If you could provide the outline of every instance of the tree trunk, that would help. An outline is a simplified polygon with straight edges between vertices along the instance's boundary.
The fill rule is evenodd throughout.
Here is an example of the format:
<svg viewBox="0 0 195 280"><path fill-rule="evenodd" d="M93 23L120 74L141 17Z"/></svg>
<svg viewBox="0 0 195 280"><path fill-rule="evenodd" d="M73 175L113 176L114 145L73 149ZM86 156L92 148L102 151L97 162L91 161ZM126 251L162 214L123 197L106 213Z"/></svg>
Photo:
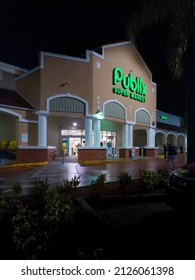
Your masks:
<svg viewBox="0 0 195 280"><path fill-rule="evenodd" d="M187 159L187 163L195 162L195 36L193 35L190 39L189 41L186 59L186 64L185 66L187 71L186 72L186 85L187 83L186 90L186 95L187 101L186 99L187 111Z"/></svg>

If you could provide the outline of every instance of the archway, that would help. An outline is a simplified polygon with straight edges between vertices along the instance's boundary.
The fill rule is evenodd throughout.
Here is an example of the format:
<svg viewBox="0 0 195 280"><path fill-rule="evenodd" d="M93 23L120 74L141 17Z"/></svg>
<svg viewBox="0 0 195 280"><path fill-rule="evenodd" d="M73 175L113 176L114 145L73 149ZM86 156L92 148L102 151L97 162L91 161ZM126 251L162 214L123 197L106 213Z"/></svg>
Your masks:
<svg viewBox="0 0 195 280"><path fill-rule="evenodd" d="M118 147L123 145L123 137L124 139L123 131L123 127L127 117L127 111L125 107L119 101L107 100L103 105L103 110L105 118L105 119L101 121L101 142L102 140L104 146L107 146L107 154L110 155L117 155L119 154Z"/></svg>
<svg viewBox="0 0 195 280"><path fill-rule="evenodd" d="M144 109L139 109L135 111L135 123L133 137L133 143L135 147L142 147L147 146L147 128L150 127L150 115L148 111Z"/></svg>
<svg viewBox="0 0 195 280"><path fill-rule="evenodd" d="M58 155L62 155L62 151L68 155L77 155L78 147L84 145L85 141L85 117L88 111L88 102L81 98L76 96L69 93L65 93L52 96L47 99L47 109L48 113L47 120L47 142L49 146L55 146L58 151Z"/></svg>

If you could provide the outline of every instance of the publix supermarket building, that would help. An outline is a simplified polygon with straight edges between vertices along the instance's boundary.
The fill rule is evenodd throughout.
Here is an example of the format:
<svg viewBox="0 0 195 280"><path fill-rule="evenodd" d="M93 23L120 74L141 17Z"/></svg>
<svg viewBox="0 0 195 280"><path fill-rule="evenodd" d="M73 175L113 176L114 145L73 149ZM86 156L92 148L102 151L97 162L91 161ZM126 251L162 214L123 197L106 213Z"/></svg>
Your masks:
<svg viewBox="0 0 195 280"><path fill-rule="evenodd" d="M105 159L112 155L116 155L123 159L135 156L145 156L156 157L164 143L170 142L178 146L187 147L186 132L181 123L182 118L156 110L157 86L152 80L152 74L131 41L127 41L102 46L94 51L87 50L84 57L74 57L44 52L39 52L39 66L29 71L4 63L0 63L0 94L1 98L0 105L0 133L1 149L16 149L16 161L24 162L51 161L55 156L68 155L78 155L78 161Z"/></svg>

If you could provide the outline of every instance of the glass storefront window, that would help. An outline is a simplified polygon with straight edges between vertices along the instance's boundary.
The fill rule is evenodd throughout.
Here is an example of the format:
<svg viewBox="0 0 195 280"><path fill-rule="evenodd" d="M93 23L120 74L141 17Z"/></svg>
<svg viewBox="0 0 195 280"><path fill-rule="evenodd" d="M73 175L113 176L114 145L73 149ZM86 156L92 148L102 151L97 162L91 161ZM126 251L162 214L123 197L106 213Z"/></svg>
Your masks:
<svg viewBox="0 0 195 280"><path fill-rule="evenodd" d="M61 135L69 135L69 130L67 130L63 129L62 131L61 129Z"/></svg>
<svg viewBox="0 0 195 280"><path fill-rule="evenodd" d="M66 129L62 129L61 131L61 135L66 136L73 135L71 136L85 135L85 130L72 129L68 130Z"/></svg>
<svg viewBox="0 0 195 280"><path fill-rule="evenodd" d="M103 144L103 146L107 146L107 144L111 142L112 147L115 148L116 148L116 132L110 131L101 131L100 134L100 140ZM61 135L64 136L70 137L73 136L84 136L85 134L85 130L76 129L72 130L74 129L67 130L69 129L62 129L61 131ZM92 131L92 144L94 144L94 131Z"/></svg>

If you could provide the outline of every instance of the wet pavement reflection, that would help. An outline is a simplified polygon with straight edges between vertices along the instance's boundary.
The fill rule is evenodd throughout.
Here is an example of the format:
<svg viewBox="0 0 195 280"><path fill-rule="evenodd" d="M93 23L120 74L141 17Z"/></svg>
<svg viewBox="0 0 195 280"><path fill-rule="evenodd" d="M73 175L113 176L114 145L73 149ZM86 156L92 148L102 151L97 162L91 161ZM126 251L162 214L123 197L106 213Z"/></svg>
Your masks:
<svg viewBox="0 0 195 280"><path fill-rule="evenodd" d="M108 160L107 162L91 164L83 165L77 162L77 157L66 157L63 164L62 158L58 158L52 162L48 164L40 166L29 166L17 167L12 165L5 167L0 167L0 186L1 190L5 193L10 193L12 184L16 182L19 182L24 192L33 186L33 182L37 179L38 180L43 180L48 179L49 186L52 188L58 185L62 185L64 179L71 180L75 176L80 176L80 182L79 187L86 186L90 185L92 180L96 180L102 173L106 173L106 182L111 182L118 181L118 175L122 172L127 172L132 175L132 179L140 178L139 173L142 169L155 171L159 168L166 168L170 173L172 170L172 164L163 158L159 159L153 158L141 158L125 160L124 161L117 159L113 160ZM175 160L176 168L183 166L186 162L186 157L182 155L178 155Z"/></svg>

